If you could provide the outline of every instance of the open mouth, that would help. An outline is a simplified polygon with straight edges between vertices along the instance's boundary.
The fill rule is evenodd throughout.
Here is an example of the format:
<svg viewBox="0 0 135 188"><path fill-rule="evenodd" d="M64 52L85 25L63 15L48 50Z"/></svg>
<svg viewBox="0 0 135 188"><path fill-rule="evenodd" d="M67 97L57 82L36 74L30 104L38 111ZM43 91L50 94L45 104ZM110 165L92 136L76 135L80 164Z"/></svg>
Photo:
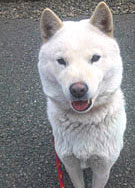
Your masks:
<svg viewBox="0 0 135 188"><path fill-rule="evenodd" d="M84 100L76 101L72 101L71 103L73 110L80 112L85 112L89 110L92 104L92 100L90 99L88 100Z"/></svg>

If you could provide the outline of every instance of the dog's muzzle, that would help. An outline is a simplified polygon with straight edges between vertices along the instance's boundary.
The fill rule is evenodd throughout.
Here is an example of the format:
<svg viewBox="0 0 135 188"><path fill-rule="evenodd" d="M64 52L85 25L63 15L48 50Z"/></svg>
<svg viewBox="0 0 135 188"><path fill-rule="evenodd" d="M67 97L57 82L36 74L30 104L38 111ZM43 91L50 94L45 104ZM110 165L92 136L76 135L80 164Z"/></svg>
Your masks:
<svg viewBox="0 0 135 188"><path fill-rule="evenodd" d="M87 84L86 84L83 82L75 82L77 83L73 83L70 87L70 92L73 100L71 102L71 106L74 111L81 112L85 112L89 110L92 104L92 100L90 99L88 99L87 95L88 91L88 87Z"/></svg>

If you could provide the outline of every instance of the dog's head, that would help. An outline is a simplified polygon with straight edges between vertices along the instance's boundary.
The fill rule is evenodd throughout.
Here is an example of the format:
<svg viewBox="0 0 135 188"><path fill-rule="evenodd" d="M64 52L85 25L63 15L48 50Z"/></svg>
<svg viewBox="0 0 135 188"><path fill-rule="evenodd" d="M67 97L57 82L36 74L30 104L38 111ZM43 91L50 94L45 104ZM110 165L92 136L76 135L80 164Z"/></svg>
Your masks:
<svg viewBox="0 0 135 188"><path fill-rule="evenodd" d="M44 41L40 51L39 58L39 62L38 66L41 79L44 91L46 95L67 108L71 108L77 112L86 112L91 109L93 105L103 104L105 100L109 100L109 96L116 90L120 87L122 76L122 64L119 49L117 43L113 37L113 24L112 15L107 5L103 2L98 4L98 5L90 20L82 20L78 22L73 22L69 21L63 22L49 9L45 9L42 14L41 19L41 34Z"/></svg>

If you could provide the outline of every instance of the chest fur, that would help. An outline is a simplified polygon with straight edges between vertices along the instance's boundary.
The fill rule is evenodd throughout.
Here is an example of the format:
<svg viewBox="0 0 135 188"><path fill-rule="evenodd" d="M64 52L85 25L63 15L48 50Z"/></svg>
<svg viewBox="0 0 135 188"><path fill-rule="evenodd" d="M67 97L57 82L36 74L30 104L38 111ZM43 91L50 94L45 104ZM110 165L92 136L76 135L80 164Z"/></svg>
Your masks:
<svg viewBox="0 0 135 188"><path fill-rule="evenodd" d="M55 127L53 128L54 132L55 139L56 145L56 151L60 154L62 158L66 156L74 155L75 157L85 161L86 160L88 160L91 156L95 155L110 158L115 153L119 152L121 147L122 147L122 136L120 139L119 134L119 132L117 126L117 120L116 123L114 118L112 123L112 119L108 117L109 118L105 117L107 118L98 123L96 122L88 122L83 123L80 121L71 121L69 118L62 122L59 123L61 123L58 129Z"/></svg>
<svg viewBox="0 0 135 188"><path fill-rule="evenodd" d="M48 108L48 116L53 130L53 134L55 138L55 148L60 158L67 156L74 155L77 159L87 160L93 155L104 157L111 158L115 155L118 155L123 145L123 135L125 130L126 124L126 119L124 107L122 103L119 108L115 108L111 105L107 108L102 108L102 110L91 111L87 114L79 115L72 112L65 113L51 103L49 103Z"/></svg>

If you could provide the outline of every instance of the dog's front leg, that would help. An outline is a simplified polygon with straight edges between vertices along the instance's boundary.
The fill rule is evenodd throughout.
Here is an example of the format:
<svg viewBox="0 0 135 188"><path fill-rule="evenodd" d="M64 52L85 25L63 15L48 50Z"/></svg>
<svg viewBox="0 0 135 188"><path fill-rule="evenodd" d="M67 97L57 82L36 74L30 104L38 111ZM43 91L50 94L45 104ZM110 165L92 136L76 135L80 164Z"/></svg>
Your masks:
<svg viewBox="0 0 135 188"><path fill-rule="evenodd" d="M67 172L68 172L70 178L75 188L82 188L86 187L84 185L83 172L80 166L80 161L73 156L68 156L70 157L64 157L64 158L63 162Z"/></svg>
<svg viewBox="0 0 135 188"><path fill-rule="evenodd" d="M94 171L93 174L92 184L92 188L104 188L108 180L110 172L109 170L104 170L103 172L99 171Z"/></svg>

